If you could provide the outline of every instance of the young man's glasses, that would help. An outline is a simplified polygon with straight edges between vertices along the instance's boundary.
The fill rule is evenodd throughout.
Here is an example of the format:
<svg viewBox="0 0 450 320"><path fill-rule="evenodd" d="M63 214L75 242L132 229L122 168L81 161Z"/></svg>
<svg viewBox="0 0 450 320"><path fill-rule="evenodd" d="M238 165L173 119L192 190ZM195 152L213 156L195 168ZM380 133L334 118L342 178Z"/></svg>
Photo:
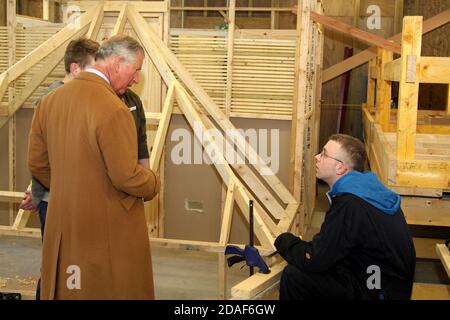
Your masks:
<svg viewBox="0 0 450 320"><path fill-rule="evenodd" d="M345 163L343 161L336 158L332 157L328 155L325 149L321 149L323 150L320 153L320 158L322 159L326 158L330 158L341 163Z"/></svg>

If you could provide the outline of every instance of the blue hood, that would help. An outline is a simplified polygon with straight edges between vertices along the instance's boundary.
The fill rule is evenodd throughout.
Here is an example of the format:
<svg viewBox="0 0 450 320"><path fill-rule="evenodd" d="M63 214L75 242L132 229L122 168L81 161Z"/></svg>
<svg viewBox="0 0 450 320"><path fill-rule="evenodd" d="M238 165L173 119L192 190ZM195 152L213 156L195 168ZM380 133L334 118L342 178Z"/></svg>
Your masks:
<svg viewBox="0 0 450 320"><path fill-rule="evenodd" d="M341 194L348 193L352 194L366 201L386 214L393 215L397 212L400 206L400 196L387 188L381 183L373 172L362 172L352 171L339 179L333 184L330 190L327 194L331 199Z"/></svg>

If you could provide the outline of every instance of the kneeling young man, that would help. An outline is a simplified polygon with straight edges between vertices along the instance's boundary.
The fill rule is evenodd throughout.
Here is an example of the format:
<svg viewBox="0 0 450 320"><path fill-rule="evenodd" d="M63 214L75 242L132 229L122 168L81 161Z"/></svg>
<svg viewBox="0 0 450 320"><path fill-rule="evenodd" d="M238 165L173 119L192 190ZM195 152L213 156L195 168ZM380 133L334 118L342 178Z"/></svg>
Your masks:
<svg viewBox="0 0 450 320"><path fill-rule="evenodd" d="M331 136L320 154L316 155L316 176L327 183L331 188L327 194L330 204L320 231L309 243L290 233L282 233L274 242L279 253L288 263L282 275L280 283L280 300L316 299L410 299L415 269L415 250L410 231L400 207L400 196L386 188L372 172L363 172L366 154L363 142L353 137L341 134L336 134Z"/></svg>

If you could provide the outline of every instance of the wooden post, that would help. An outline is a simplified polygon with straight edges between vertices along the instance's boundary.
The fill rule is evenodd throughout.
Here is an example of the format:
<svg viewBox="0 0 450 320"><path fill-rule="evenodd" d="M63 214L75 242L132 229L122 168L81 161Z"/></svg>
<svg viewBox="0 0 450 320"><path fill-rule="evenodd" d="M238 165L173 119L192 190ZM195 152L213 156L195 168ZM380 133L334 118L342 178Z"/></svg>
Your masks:
<svg viewBox="0 0 450 320"><path fill-rule="evenodd" d="M219 244L225 247L229 242L230 235L234 208L234 198L235 184L232 178L230 181L225 197L225 201L223 202L222 215L221 231L220 233ZM218 257L219 268L218 272L219 278L218 276L219 286L218 295L219 299L226 299L227 284L226 265L226 258L223 252L219 252ZM226 185L224 184L224 189L226 189Z"/></svg>
<svg viewBox="0 0 450 320"><path fill-rule="evenodd" d="M16 187L16 116L13 114L8 123L8 186L10 191L14 191ZM8 0L7 5L7 17L8 39L8 63L11 67L15 62L16 43L15 39L16 31L16 0ZM13 100L15 95L15 86L13 82L13 85L9 87L8 96L8 114L11 114L10 104ZM15 204L11 203L9 205L9 224L12 225L14 221Z"/></svg>
<svg viewBox="0 0 450 320"><path fill-rule="evenodd" d="M228 18L229 22L227 42L227 84L226 91L225 110L225 114L228 118L230 115L232 99L232 84L233 54L234 48L235 14L235 10L236 0L230 0L230 5L228 13Z"/></svg>
<svg viewBox="0 0 450 320"><path fill-rule="evenodd" d="M294 196L296 201L301 202L301 187L303 160L302 153L303 147L306 100L305 102L306 93L306 71L308 54L309 38L310 11L309 0L299 1L297 16L296 51L293 102L292 122L291 133L290 160L289 189Z"/></svg>
<svg viewBox="0 0 450 320"><path fill-rule="evenodd" d="M279 11L272 10L271 13L271 29L278 29L279 27ZM279 6L279 0L271 0L271 7L274 8L278 8Z"/></svg>
<svg viewBox="0 0 450 320"><path fill-rule="evenodd" d="M49 21L49 14L50 4L50 0L43 0L42 4L43 6L43 13L42 17L44 19L42 20Z"/></svg>
<svg viewBox="0 0 450 320"><path fill-rule="evenodd" d="M395 0L394 23L394 34L400 33L402 32L401 27L402 29L403 12L404 6L404 0Z"/></svg>
<svg viewBox="0 0 450 320"><path fill-rule="evenodd" d="M384 132L388 131L390 118L390 112L391 90L391 81L384 80L384 68L387 63L393 61L393 53L387 50L382 48L378 48L377 71L378 71L377 78L377 88L376 111L376 121L380 123L381 127Z"/></svg>
<svg viewBox="0 0 450 320"><path fill-rule="evenodd" d="M403 21L403 28L401 52L401 76L399 86L399 103L397 117L397 160L411 160L415 158L415 150L417 117L418 99L419 81L418 72L420 67L420 63L422 31L422 16L406 16Z"/></svg>
<svg viewBox="0 0 450 320"><path fill-rule="evenodd" d="M374 72L374 68L376 63L376 58L372 58L374 59L369 60L368 67L368 72L367 89L367 93L366 102L368 110L374 110L375 101L375 88L376 84Z"/></svg>

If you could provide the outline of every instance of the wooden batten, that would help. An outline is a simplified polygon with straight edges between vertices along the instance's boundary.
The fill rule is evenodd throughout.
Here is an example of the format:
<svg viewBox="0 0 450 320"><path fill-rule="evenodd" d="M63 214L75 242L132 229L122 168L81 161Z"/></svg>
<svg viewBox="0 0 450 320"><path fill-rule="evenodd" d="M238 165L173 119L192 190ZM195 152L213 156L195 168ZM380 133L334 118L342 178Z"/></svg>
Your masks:
<svg viewBox="0 0 450 320"><path fill-rule="evenodd" d="M393 53L384 49L379 49L377 60L378 62L378 72L377 88L376 121L379 122L383 131L387 131L389 126L390 117L391 99L391 81L385 80L384 73L385 69L385 65L390 62L393 58Z"/></svg>

